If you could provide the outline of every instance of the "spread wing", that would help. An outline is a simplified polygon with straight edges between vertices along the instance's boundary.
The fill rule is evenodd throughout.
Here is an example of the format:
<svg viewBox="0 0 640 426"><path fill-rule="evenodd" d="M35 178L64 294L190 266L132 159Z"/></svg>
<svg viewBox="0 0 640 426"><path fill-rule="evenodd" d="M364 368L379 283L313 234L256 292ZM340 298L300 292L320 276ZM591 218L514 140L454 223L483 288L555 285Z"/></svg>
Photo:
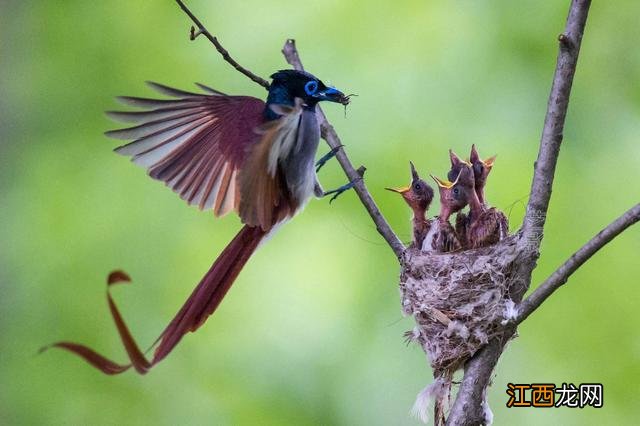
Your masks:
<svg viewBox="0 0 640 426"><path fill-rule="evenodd" d="M133 127L106 132L106 136L132 141L128 144L118 147L115 152L131 157L133 162L146 168L152 178L163 181L191 205L196 205L201 209L212 209L216 217L238 208L240 200L237 176L251 146L261 138L254 130L263 123L264 101L246 96L229 96L203 85L198 86L208 93L203 94L188 92L149 82L150 86L159 92L172 98L163 100L132 97L119 97L123 103L144 109L142 111L120 112L107 112L109 116L117 120L138 123Z"/></svg>

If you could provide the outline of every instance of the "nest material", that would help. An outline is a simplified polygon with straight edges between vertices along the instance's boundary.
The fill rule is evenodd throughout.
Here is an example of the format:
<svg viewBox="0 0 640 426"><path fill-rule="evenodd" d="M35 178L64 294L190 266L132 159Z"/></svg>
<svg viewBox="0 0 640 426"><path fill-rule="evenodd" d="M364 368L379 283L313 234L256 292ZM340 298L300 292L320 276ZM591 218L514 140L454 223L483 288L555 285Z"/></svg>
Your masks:
<svg viewBox="0 0 640 426"><path fill-rule="evenodd" d="M513 299L515 273L519 257L514 235L493 246L455 253L436 254L424 253L416 249L408 249L403 257L400 284L403 312L414 317L418 326L407 336L421 345L428 356L435 376L450 375L495 335L516 313Z"/></svg>

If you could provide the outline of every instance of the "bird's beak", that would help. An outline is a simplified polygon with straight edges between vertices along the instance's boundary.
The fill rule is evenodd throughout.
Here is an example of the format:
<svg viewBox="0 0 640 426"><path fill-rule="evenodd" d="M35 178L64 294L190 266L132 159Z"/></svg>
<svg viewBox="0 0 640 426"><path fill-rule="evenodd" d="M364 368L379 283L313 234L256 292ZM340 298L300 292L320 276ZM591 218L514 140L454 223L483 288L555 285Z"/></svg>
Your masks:
<svg viewBox="0 0 640 426"><path fill-rule="evenodd" d="M447 180L442 180L433 175L431 175L431 176L438 185L438 186L442 188L449 189L453 187L457 182L459 178L459 175L457 180L456 178L456 182L451 182Z"/></svg>
<svg viewBox="0 0 640 426"><path fill-rule="evenodd" d="M492 168L495 162L496 157L495 155L483 161L484 166L488 168Z"/></svg>
<svg viewBox="0 0 640 426"><path fill-rule="evenodd" d="M324 90L320 91L316 94L316 97L323 101L326 101L338 103L345 105L348 105L350 101L350 97L345 95L345 94L333 87L329 87Z"/></svg>
<svg viewBox="0 0 640 426"><path fill-rule="evenodd" d="M410 190L410 186L404 186L406 187L390 188L384 188L387 190L401 194L401 195L406 193Z"/></svg>

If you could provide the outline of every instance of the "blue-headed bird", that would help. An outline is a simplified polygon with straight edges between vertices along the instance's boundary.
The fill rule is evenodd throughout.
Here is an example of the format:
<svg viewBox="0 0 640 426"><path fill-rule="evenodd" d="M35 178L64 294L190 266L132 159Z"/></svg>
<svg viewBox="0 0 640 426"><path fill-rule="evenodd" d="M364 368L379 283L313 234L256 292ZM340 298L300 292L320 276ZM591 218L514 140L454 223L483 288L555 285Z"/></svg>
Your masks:
<svg viewBox="0 0 640 426"><path fill-rule="evenodd" d="M126 104L144 109L137 111L107 113L114 119L137 123L134 127L106 132L107 136L132 141L117 148L116 152L131 157L133 162L147 169L152 178L163 182L190 204L220 216L236 210L244 226L222 252L179 311L160 335L152 360L147 361L130 334L110 296L109 306L132 364L118 365L85 346L65 341L53 345L73 352L107 374L118 374L133 366L139 373L144 373L170 353L186 333L198 329L217 308L245 264L261 242L281 224L290 219L301 210L313 195L320 196L324 194L317 180L314 161L320 138L320 127L316 113L316 105L323 100L348 105L350 98L307 72L292 70L281 70L272 75L266 102L250 96L231 96L199 84L204 93L194 93L152 83L151 87L173 99L153 99L134 97L118 98ZM111 274L109 283L128 280L126 274Z"/></svg>

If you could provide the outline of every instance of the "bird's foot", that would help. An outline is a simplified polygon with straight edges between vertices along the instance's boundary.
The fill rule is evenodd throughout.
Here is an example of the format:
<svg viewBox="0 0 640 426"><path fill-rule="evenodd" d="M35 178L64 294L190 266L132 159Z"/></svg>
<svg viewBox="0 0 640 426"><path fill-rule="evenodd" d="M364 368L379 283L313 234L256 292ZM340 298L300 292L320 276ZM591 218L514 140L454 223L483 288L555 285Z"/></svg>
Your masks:
<svg viewBox="0 0 640 426"><path fill-rule="evenodd" d="M325 163L335 156L336 154L344 145L341 144L336 147L332 149L315 163L316 169L316 174L325 164Z"/></svg>
<svg viewBox="0 0 640 426"><path fill-rule="evenodd" d="M339 188L329 191L324 192L322 196L324 197L329 195L333 195L328 203L332 203L339 196L346 191L354 187L357 183L363 179L364 173L367 169L363 166L359 166L361 167L356 170L359 176L346 184L339 187Z"/></svg>
<svg viewBox="0 0 640 426"><path fill-rule="evenodd" d="M360 180L362 178L357 178L357 179L339 187L339 188L329 191L324 192L323 197L325 197L333 194L333 195L329 201L329 203L332 203L339 196L346 191L354 187L356 182Z"/></svg>

